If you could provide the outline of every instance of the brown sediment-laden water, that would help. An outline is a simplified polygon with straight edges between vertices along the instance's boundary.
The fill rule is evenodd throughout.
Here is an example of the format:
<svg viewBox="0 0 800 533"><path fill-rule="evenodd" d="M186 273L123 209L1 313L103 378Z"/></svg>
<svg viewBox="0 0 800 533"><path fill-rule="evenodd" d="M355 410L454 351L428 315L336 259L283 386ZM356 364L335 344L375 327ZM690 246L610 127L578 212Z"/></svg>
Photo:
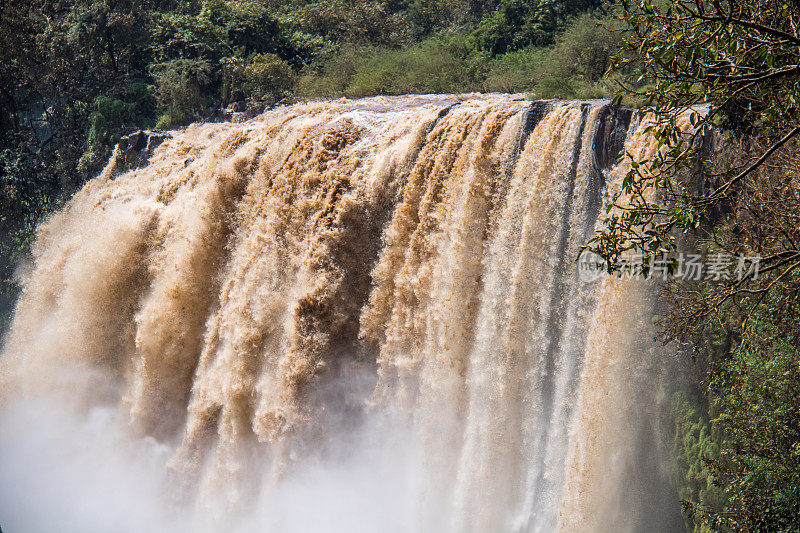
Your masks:
<svg viewBox="0 0 800 533"><path fill-rule="evenodd" d="M602 101L533 102L515 95L381 97L302 103L275 109L244 123L198 124L174 133L156 149L146 167L124 170L113 161L40 228L30 263L19 268L24 287L0 362L0 523L10 531L578 531L665 531L682 528L676 495L671 491L657 413L666 351L653 341L653 290L649 282L614 279L582 280L575 259L604 216L606 203L628 168L614 164L622 150L643 158L659 149L637 114Z"/></svg>

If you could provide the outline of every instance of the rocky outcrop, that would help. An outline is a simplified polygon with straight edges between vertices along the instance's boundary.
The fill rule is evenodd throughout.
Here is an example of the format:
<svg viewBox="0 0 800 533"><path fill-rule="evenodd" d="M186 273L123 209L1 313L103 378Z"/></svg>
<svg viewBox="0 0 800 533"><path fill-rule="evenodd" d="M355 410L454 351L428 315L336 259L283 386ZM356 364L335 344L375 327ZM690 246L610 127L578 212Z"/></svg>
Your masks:
<svg viewBox="0 0 800 533"><path fill-rule="evenodd" d="M601 113L598 132L595 138L595 154L598 167L605 170L612 168L623 149L630 124L634 116L633 108L611 104L604 107Z"/></svg>
<svg viewBox="0 0 800 533"><path fill-rule="evenodd" d="M119 142L117 154L117 167L126 169L139 167L145 165L155 149L159 145L165 140L170 137L169 133L158 131L153 131L140 130L122 137Z"/></svg>

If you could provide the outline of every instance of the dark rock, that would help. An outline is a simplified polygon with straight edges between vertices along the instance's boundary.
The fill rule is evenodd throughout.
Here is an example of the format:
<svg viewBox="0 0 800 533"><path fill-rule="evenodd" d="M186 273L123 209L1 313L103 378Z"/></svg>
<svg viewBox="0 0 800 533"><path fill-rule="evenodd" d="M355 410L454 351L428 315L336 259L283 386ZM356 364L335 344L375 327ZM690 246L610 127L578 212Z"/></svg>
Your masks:
<svg viewBox="0 0 800 533"><path fill-rule="evenodd" d="M539 123L553 108L553 102L548 100L542 100L538 101L533 101L526 113L522 131L522 135L520 141L520 149L524 146L527 139L532 132Z"/></svg>
<svg viewBox="0 0 800 533"><path fill-rule="evenodd" d="M163 142L171 136L167 133L163 132L149 132L147 136L147 140L145 150L150 156L157 146L159 146Z"/></svg>
<svg viewBox="0 0 800 533"><path fill-rule="evenodd" d="M147 135L143 130L139 130L127 136L128 146L128 150L142 151L147 145Z"/></svg>
<svg viewBox="0 0 800 533"><path fill-rule="evenodd" d="M255 103L248 106L244 113L245 119L250 119L255 117L261 114L268 109L271 109L275 106L263 103Z"/></svg>
<svg viewBox="0 0 800 533"><path fill-rule="evenodd" d="M170 137L169 133L157 131L149 131L139 130L121 138L118 145L117 166L121 169L137 168L145 165L157 146Z"/></svg>
<svg viewBox="0 0 800 533"><path fill-rule="evenodd" d="M231 103L226 110L230 113L246 112L247 107L246 102L242 100Z"/></svg>
<svg viewBox="0 0 800 533"><path fill-rule="evenodd" d="M609 170L616 162L623 149L627 134L634 112L633 108L616 105L608 105L603 108L599 117L599 124L597 133L595 137L595 152L597 164L600 169Z"/></svg>

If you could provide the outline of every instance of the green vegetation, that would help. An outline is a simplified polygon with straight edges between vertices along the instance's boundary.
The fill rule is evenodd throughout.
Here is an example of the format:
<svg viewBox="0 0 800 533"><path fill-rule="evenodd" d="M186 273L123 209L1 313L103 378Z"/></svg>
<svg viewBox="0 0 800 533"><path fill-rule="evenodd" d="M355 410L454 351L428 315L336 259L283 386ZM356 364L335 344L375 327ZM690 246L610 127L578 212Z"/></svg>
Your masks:
<svg viewBox="0 0 800 533"><path fill-rule="evenodd" d="M702 372L694 368L694 376L702 376L702 382L689 385L684 382L673 395L670 408L674 426L672 449L674 460L673 473L690 529L697 532L714 531L797 531L800 526L800 377L800 353L796 340L800 334L798 284L797 275L787 281L788 290L771 290L754 310L743 312L729 305L720 322L706 328L704 341L690 344L697 356L696 362L707 366ZM742 318L748 318L749 327L741 328Z"/></svg>
<svg viewBox="0 0 800 533"><path fill-rule="evenodd" d="M674 427L671 445L671 452L674 459L673 470L673 478L679 496L684 504L684 508L692 533L703 533L713 530L700 520L694 520L699 509L715 512L721 510L724 500L724 491L716 484L709 458L719 456L719 437L714 431L705 413L707 407L700 403L702 398L688 396L685 391L678 391L673 394L669 407Z"/></svg>
<svg viewBox="0 0 800 533"><path fill-rule="evenodd" d="M462 33L441 33L401 48L383 48L370 46L348 47L331 56L317 68L312 66L298 81L295 94L313 97L331 97L344 95L354 97L378 94L447 93L472 91L491 92L526 92L536 98L581 98L610 97L613 91L603 78L617 43L617 36L603 25L612 23L610 19L585 14L570 21L562 32L554 36L551 45L543 48L529 47L494 56L476 49L475 37Z"/></svg>
<svg viewBox="0 0 800 533"><path fill-rule="evenodd" d="M623 253L634 251L651 258L676 250L761 257L759 278L750 277L675 283L669 289L669 311L662 319L664 341L674 341L689 373L674 398L676 483L684 502L688 524L694 531L800 531L800 299L800 197L798 135L800 128L800 34L800 7L795 3L771 0L710 2L673 0L646 0L635 3L623 0L620 9L623 44L613 65L639 74L633 93L655 120L652 131L662 146L661 154L633 166L615 203L623 208L609 211L606 230L590 244L616 268ZM675 119L681 109L691 112L696 133L681 131Z"/></svg>

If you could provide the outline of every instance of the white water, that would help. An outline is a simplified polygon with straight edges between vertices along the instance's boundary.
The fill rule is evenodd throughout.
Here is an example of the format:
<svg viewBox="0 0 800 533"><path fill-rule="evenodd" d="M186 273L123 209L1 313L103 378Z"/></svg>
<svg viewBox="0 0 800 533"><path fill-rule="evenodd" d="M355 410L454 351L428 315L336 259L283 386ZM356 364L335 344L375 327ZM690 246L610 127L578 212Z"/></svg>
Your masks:
<svg viewBox="0 0 800 533"><path fill-rule="evenodd" d="M682 526L666 474L656 415L662 355L651 339L652 294L647 284L610 279L583 284L574 263L580 247L593 234L605 199L626 169L601 168L623 147L639 158L658 149L643 129L602 102L531 103L518 96L386 97L300 104L274 110L246 123L193 125L159 146L147 167L120 173L113 162L40 229L32 264L22 273L25 287L0 363L0 522L7 531L660 531Z"/></svg>

